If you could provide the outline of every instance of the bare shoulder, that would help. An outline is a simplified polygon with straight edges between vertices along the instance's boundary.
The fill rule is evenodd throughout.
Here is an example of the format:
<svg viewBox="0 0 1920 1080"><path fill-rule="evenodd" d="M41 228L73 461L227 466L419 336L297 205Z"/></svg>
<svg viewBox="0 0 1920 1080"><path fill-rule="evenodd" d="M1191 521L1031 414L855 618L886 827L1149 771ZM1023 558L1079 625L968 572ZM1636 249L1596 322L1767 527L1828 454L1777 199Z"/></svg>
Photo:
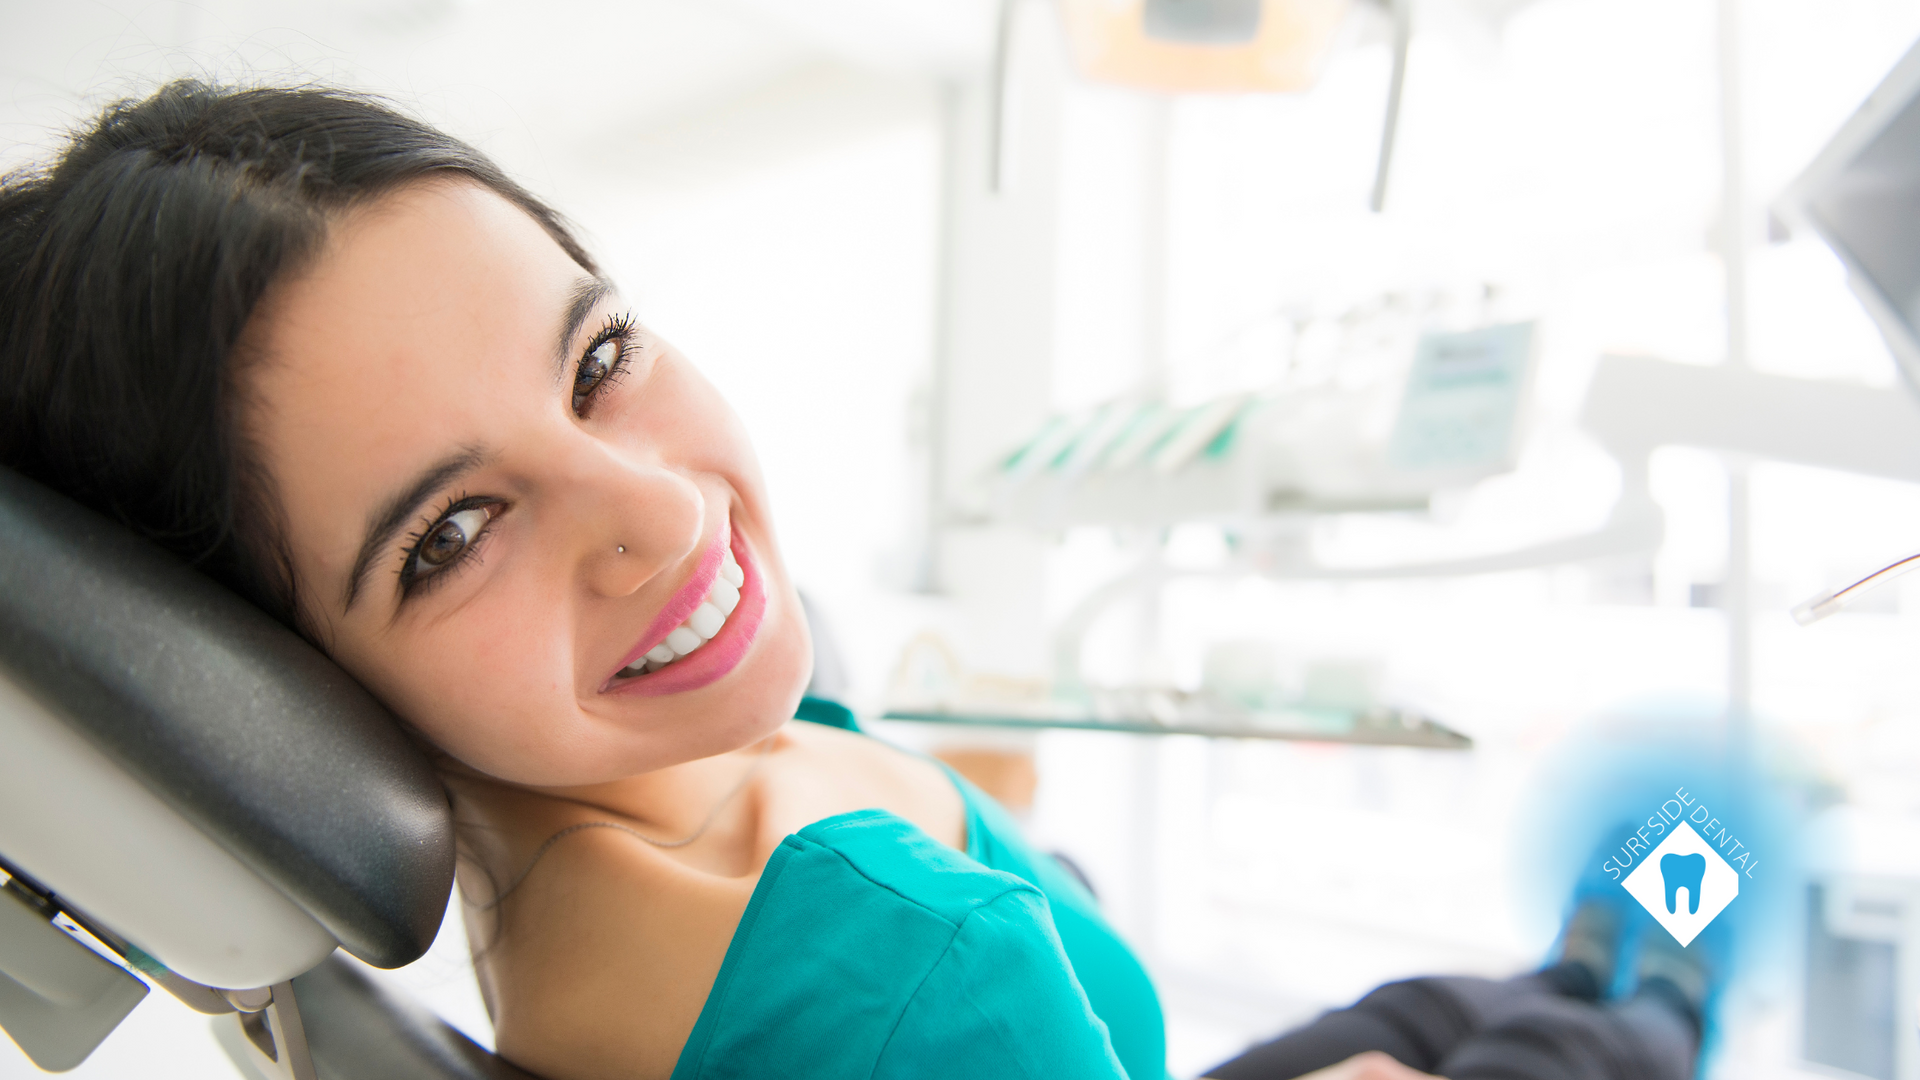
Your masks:
<svg viewBox="0 0 1920 1080"><path fill-rule="evenodd" d="M797 750L810 755L831 756L860 766L876 780L916 787L952 788L951 782L937 764L924 758L906 752L871 736L834 727L802 721L788 723L785 730Z"/></svg>
<svg viewBox="0 0 1920 1080"><path fill-rule="evenodd" d="M767 859L786 837L823 818L876 807L906 819L940 842L962 849L966 842L966 807L950 778L937 765L857 733L791 722L730 813L697 846L662 850L606 825L621 816L586 806L502 791L489 805L498 865L536 869L493 910L468 907L474 952L503 1055L539 1075L557 1080L668 1077L697 1020ZM463 893L483 904L491 891L484 882L470 890L463 875Z"/></svg>
<svg viewBox="0 0 1920 1080"><path fill-rule="evenodd" d="M569 834L542 859L541 868L503 903L489 939L477 936L474 945L492 1008L500 1053L537 1074L562 1080L669 1076L701 1011L756 879L725 878L688 867L613 829L593 827Z"/></svg>
<svg viewBox="0 0 1920 1080"><path fill-rule="evenodd" d="M788 724L790 765L782 770L784 780L770 801L769 825L792 832L824 817L859 809L882 808L911 822L935 839L960 849L966 845L966 806L950 777L937 764L862 734L805 722ZM792 808L780 813L779 801L790 802Z"/></svg>

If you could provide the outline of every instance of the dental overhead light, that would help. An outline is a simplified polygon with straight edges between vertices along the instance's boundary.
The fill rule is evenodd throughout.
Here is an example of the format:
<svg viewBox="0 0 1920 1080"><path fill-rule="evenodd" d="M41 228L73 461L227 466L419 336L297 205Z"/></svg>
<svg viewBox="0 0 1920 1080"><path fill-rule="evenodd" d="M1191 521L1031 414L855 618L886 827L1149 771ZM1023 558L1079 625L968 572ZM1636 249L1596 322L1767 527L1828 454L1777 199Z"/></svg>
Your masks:
<svg viewBox="0 0 1920 1080"><path fill-rule="evenodd" d="M1844 264L1851 288L1881 332L1909 389L1920 394L1920 43L1909 50L1774 205L1775 217L1796 232L1817 234ZM1841 589L1803 602L1791 611L1797 622L1804 626L1838 612L1864 594L1920 566L1920 553L1893 563Z"/></svg>
<svg viewBox="0 0 1920 1080"><path fill-rule="evenodd" d="M1088 79L1168 92L1280 92L1306 89L1316 81L1322 61L1347 8L1347 0L1059 0L1071 54L1079 71Z"/></svg>
<svg viewBox="0 0 1920 1080"><path fill-rule="evenodd" d="M1348 0L1058 0L1074 65L1087 79L1169 93L1301 92L1312 86L1348 8ZM1376 0L1387 11L1393 25L1393 68L1370 206L1376 212L1382 211L1399 116L1411 29L1411 0ZM996 69L996 130L992 188L1001 190L1000 143L1014 8L1021 0L1003 0Z"/></svg>
<svg viewBox="0 0 1920 1080"><path fill-rule="evenodd" d="M1069 49L1078 72L1091 80L1168 93L1292 92L1311 88L1349 6L1347 0L1057 0ZM1375 0L1388 11L1393 25L1394 60L1381 146L1370 204L1375 213L1382 210L1399 113L1411 30L1411 0ZM1005 188L1005 147L1008 86L1019 0L1002 0L995 48L989 186L996 194Z"/></svg>
<svg viewBox="0 0 1920 1080"><path fill-rule="evenodd" d="M1918 43L1899 61L1773 206L1777 219L1796 233L1818 235L1846 267L1850 286L1883 335L1910 389L1920 394L1920 47Z"/></svg>

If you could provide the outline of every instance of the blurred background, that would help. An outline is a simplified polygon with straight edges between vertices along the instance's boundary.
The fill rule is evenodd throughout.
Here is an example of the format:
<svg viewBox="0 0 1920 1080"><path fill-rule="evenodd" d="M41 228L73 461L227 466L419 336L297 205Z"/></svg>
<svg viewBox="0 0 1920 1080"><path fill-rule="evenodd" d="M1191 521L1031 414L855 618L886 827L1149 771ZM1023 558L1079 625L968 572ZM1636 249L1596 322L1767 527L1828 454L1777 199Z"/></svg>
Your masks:
<svg viewBox="0 0 1920 1080"><path fill-rule="evenodd" d="M1920 456L1834 469L1832 454L1772 452L1774 436L1862 425L1848 401L1896 418L1886 446L1920 434L1895 361L1829 248L1769 209L1920 35L1915 0L1281 0L1199 3L1086 0L577 0L0 1L0 168L28 167L105 104L178 77L365 87L474 143L571 218L648 324L699 363L743 415L767 469L785 552L829 650L815 688L855 707L870 731L956 762L1023 814L1040 843L1073 859L1151 966L1168 1008L1171 1070L1183 1077L1384 980L1433 971L1508 974L1540 961L1552 942L1568 883L1542 867L1581 864L1607 826L1561 782L1591 745L1714 745L1673 777L1735 746L1780 819L1767 944L1730 997L1714 1077L1920 1076L1920 590L1895 588L1813 629L1793 625L1791 605L1920 548ZM155 994L75 1076L230 1076L202 1019ZM457 931L397 978L482 1042L491 1041ZM1891 885L1893 929L1841 931L1809 889L1864 876ZM0 1077L38 1075L12 1047L0 1045Z"/></svg>

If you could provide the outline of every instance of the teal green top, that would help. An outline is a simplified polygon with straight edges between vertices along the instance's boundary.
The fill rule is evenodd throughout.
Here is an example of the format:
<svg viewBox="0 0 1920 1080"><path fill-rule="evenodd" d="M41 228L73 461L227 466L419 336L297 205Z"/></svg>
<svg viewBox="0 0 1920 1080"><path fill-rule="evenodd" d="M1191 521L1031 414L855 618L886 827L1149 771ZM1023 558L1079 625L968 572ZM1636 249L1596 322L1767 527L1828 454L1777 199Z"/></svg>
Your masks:
<svg viewBox="0 0 1920 1080"><path fill-rule="evenodd" d="M830 817L787 837L767 862L673 1076L673 1080L762 1077L938 1080L989 1077L1164 1080L1164 1026L1157 996L1142 966L1100 915L1092 897L1051 859L1029 848L1012 819L989 797L956 775L967 810L967 851L955 851L890 812L866 810ZM809 699L799 717L857 730L844 710Z"/></svg>

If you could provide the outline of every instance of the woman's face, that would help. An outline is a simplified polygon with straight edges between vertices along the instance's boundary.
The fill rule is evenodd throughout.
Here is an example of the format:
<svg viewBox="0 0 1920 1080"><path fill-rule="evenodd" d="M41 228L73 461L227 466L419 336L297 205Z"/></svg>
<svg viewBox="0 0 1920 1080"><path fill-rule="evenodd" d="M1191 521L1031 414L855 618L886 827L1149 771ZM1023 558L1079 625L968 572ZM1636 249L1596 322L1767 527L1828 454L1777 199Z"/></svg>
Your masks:
<svg viewBox="0 0 1920 1080"><path fill-rule="evenodd" d="M263 360L247 375L247 423L281 502L302 613L346 669L454 758L503 780L548 787L598 783L742 747L789 718L812 661L803 619L775 547L762 477L745 433L721 397L679 353L634 324L618 295L585 272L526 213L471 181L435 180L413 184L338 222L313 267L275 286L248 331Z"/></svg>

